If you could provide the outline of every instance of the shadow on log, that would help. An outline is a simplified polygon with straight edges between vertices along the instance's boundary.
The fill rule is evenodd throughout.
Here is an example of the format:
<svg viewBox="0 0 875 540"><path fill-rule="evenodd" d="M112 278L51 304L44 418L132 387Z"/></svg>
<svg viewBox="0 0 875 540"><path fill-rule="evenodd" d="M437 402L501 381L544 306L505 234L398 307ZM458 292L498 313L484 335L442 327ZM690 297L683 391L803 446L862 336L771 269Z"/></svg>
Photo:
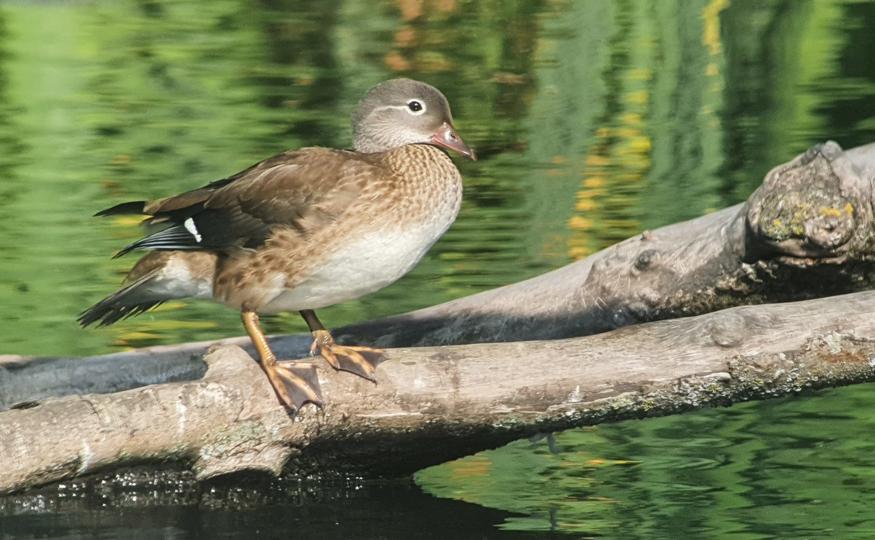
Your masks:
<svg viewBox="0 0 875 540"><path fill-rule="evenodd" d="M869 289L875 255L872 184L875 173L875 144L846 152L828 142L769 172L762 187L744 205L640 235L574 264L533 279L412 313L342 328L334 333L340 339L389 347L419 347L390 350L392 360L379 366L379 386L317 366L327 406L319 412L308 405L294 421L279 407L257 365L237 346L243 339L226 340L208 355L206 375L200 358L208 343L155 348L84 359L3 357L0 361L0 408L55 396L90 393L0 413L0 452L13 464L0 472L0 493L123 466L154 462L182 462L203 479L246 471L398 475L536 433L623 419L660 415L872 379L875 368L875 294L868 293L790 304L740 307L702 316L621 328L638 323L706 313L742 304L796 300ZM272 341L281 358L302 357L309 346L310 336L288 336Z"/></svg>

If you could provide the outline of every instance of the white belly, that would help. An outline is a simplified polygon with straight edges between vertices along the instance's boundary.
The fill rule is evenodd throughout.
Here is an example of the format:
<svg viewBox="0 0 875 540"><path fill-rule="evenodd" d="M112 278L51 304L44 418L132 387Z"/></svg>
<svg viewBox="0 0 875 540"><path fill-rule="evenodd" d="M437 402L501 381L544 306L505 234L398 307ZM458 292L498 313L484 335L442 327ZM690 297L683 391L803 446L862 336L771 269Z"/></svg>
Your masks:
<svg viewBox="0 0 875 540"><path fill-rule="evenodd" d="M380 289L394 282L411 270L448 227L448 223L440 228L433 226L410 230L395 229L367 235L334 250L330 257L313 272L292 288L285 289L258 311L267 314L285 311L296 311L321 308L357 298Z"/></svg>

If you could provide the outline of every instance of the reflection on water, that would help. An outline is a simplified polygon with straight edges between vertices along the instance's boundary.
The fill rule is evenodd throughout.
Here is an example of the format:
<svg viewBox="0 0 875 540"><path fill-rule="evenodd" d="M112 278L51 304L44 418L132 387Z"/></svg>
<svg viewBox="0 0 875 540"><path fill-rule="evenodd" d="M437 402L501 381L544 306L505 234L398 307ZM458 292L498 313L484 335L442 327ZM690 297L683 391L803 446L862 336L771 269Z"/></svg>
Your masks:
<svg viewBox="0 0 875 540"><path fill-rule="evenodd" d="M587 0L569 3L516 0L495 5L456 0L285 0L190 0L178 2L19 2L0 7L0 246L4 253L0 284L2 354L96 354L118 348L218 338L242 333L235 312L214 304L176 302L108 329L82 331L74 322L76 314L114 289L135 258L109 259L110 254L142 235L134 218L90 219L95 211L125 200L159 197L221 178L273 153L302 145L349 145L348 114L364 91L378 81L397 76L420 78L443 88L453 106L459 129L482 157L477 163L460 162L467 190L459 220L410 276L381 292L323 311L323 320L335 325L412 310L530 277L591 253L644 229L692 218L747 198L768 168L831 136L848 146L873 139L873 67L858 51L871 51L872 4L841 1L776 3L706 1L644 2ZM272 333L305 330L297 315L282 315L267 324Z"/></svg>
<svg viewBox="0 0 875 540"><path fill-rule="evenodd" d="M179 302L104 330L78 329L75 315L113 289L134 260L108 256L142 234L133 220L91 220L92 212L122 201L163 196L219 179L275 152L303 145L349 145L348 114L363 92L378 81L405 75L435 84L450 97L459 130L482 158L477 163L459 162L466 184L465 200L458 222L408 277L379 293L320 312L325 323L335 325L416 309L536 275L586 255L640 231L700 215L746 199L769 168L830 137L847 147L875 141L875 3L858 1L597 0L476 2L472 0L123 0L87 2L13 2L0 5L0 333L1 354L97 354L125 347L219 338L242 333L236 313L217 305ZM679 530L750 537L823 537L826 529L864 535L870 447L867 411L875 410L865 390L846 390L806 403L792 401L560 434L558 456L525 442L425 472L418 478L427 491L521 514L503 521L505 528L557 529L593 536L669 538ZM305 330L296 315L281 316L266 323L272 333ZM814 411L838 411L826 421Z"/></svg>
<svg viewBox="0 0 875 540"><path fill-rule="evenodd" d="M870 411L875 402L872 384L822 393L823 397L756 403L680 416L619 423L557 434L554 454L545 442L518 441L496 451L486 452L417 473L417 481L425 492L520 514L504 520L503 530L555 531L593 537L675 540L679 538L870 538L875 532L873 480L875 475L875 420Z"/></svg>
<svg viewBox="0 0 875 540"><path fill-rule="evenodd" d="M511 513L424 494L409 481L364 482L349 480L341 481L276 482L256 489L244 488L205 487L195 490L160 483L141 489L97 484L80 489L82 485L70 485L51 496L23 496L0 499L0 536L5 540L44 538L78 540L86 538L117 539L225 539L282 538L368 540L387 538L433 540L443 540L447 538L519 540L534 540L537 535L521 531L508 534L496 527ZM447 526L451 522L453 531L449 536Z"/></svg>
<svg viewBox="0 0 875 540"><path fill-rule="evenodd" d="M526 158L528 108L536 93L533 68L538 28L536 14L546 9L537 2L509 2L501 13L471 11L449 1L424 10L391 2L257 2L254 6L234 0L206 2L121 2L12 4L1 9L8 26L0 71L10 83L2 97L18 110L11 131L26 142L26 150L8 150L20 163L3 180L21 184L0 222L0 237L15 240L6 253L16 261L3 267L0 278L5 324L0 330L5 354L95 354L120 346L138 346L215 338L242 333L237 315L219 305L171 303L156 312L107 329L81 331L74 322L77 313L114 289L134 259L110 260L109 255L142 234L132 218L90 219L95 211L124 200L161 197L223 177L281 150L312 144L344 147L350 143L348 114L366 89L382 79L406 75L430 81L444 90L453 105L458 127L483 158L477 164L459 163L466 180L466 201L458 224L406 280L380 293L324 311L322 319L331 326L411 310L535 275L570 261L561 243L545 254L533 233L542 219L561 231L569 215L558 213L542 216L532 206L538 198L527 186L539 180L541 166ZM267 328L272 331L301 331L305 328L297 315L281 317ZM462 39L477 28L481 40ZM572 200L575 187L569 184L565 198Z"/></svg>

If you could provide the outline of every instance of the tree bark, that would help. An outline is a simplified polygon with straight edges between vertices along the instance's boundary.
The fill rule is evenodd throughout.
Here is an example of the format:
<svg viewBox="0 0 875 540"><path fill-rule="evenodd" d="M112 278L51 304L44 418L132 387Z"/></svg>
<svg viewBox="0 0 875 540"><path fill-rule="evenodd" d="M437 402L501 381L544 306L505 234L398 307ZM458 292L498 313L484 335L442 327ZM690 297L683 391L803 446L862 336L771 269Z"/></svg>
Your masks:
<svg viewBox="0 0 875 540"><path fill-rule="evenodd" d="M697 219L647 232L571 265L533 279L419 311L334 330L337 340L388 347L423 347L389 351L394 360L380 365L378 386L318 367L327 405L323 411L303 410L293 422L277 404L259 368L233 344L246 344L242 338L232 339L206 357L208 370L201 359L207 342L147 349L85 359L0 357L0 409L20 407L0 414L0 454L11 458L12 467L0 471L0 493L125 465L152 462L181 462L204 478L243 470L399 474L538 432L628 418L671 413L712 405L785 394L802 388L861 382L872 378L875 296L868 293L796 304L749 306L691 318L615 330L639 323L706 313L738 305L805 299L871 288L875 256L872 181L875 176L875 143L843 153L836 143L826 143L769 172L762 187L744 204ZM271 341L281 358L305 356L310 336L286 336ZM52 396L88 395L48 400L32 408L21 408Z"/></svg>
<svg viewBox="0 0 875 540"><path fill-rule="evenodd" d="M789 394L805 389L875 380L875 291L840 297L785 304L739 307L693 318L656 322L587 337L560 340L396 349L390 351L392 360L381 364L379 385L317 365L326 405L320 410L308 405L294 419L279 405L258 365L237 346L216 347L205 357L209 369L202 380L154 385L113 394L72 396L0 414L0 452L6 464L0 471L0 494L103 470L146 463L177 463L193 469L199 480L243 472L386 475L397 476L533 434L626 419L666 415L712 406Z"/></svg>

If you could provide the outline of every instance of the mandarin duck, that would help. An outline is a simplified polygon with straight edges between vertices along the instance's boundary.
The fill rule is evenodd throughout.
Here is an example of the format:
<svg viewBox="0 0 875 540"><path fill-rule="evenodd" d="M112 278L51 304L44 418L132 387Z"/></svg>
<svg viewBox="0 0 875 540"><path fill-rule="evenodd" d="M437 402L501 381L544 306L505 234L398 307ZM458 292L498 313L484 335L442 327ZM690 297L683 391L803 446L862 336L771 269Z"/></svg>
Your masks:
<svg viewBox="0 0 875 540"><path fill-rule="evenodd" d="M82 313L77 320L82 325L108 325L173 299L191 298L212 300L241 311L243 324L258 354L260 364L281 403L293 412L307 402L323 405L315 371L278 363L259 325L259 315L299 310L313 335L312 355L317 351L335 370L344 370L375 382L375 366L386 357L383 350L371 347L338 345L316 316L316 309L351 300L388 286L411 270L454 221L460 209L462 190L461 174L442 148L476 160L474 152L455 132L449 103L439 90L422 82L396 78L369 89L352 114L353 151L313 147L282 152L233 175L200 188L158 200L127 202L99 212L98 216L145 214L145 223L166 227L122 249L115 257L137 250L151 251L135 264L121 288Z"/></svg>

